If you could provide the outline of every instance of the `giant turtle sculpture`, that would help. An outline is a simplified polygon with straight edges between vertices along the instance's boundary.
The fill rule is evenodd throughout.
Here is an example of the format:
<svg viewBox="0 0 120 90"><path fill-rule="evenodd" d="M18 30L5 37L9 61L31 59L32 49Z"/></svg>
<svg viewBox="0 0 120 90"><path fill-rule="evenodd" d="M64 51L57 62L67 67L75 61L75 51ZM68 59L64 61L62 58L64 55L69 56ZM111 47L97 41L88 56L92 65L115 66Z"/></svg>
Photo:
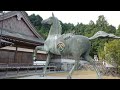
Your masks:
<svg viewBox="0 0 120 90"><path fill-rule="evenodd" d="M81 35L75 35L71 33L65 34L61 34L62 29L59 21L54 15L52 12L52 17L50 17L47 19L42 21L41 23L44 24L50 24L51 26L48 36L44 43L44 46L38 46L35 48L34 57L33 59L35 60L36 59L36 55L38 50L45 51L48 53L48 54L45 67L44 66L43 76L46 75L46 70L49 63L51 54L64 55L66 55L71 54L73 57L75 61L75 63L71 70L70 71L67 77L67 79L71 79L72 74L76 68L80 61L81 56L82 57L92 65L93 65L94 68L96 72L99 79L101 79L101 76L100 71L96 64L95 63L94 59L92 59L90 55L89 56L91 45L90 40L100 37L107 37L116 38L120 38L120 37L118 37L112 34L108 34L108 33L102 31L98 31L95 35L89 38L85 36Z"/></svg>

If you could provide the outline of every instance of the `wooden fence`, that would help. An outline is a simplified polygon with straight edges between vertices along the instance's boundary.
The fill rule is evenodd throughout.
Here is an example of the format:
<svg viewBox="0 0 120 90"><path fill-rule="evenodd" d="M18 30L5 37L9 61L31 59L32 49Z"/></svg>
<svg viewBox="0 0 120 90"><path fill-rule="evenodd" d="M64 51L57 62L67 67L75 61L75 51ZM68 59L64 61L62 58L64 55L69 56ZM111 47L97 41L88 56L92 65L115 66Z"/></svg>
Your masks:
<svg viewBox="0 0 120 90"><path fill-rule="evenodd" d="M13 63L9 64L1 63L0 66L0 76L1 80L3 78L15 77L19 76L23 75L22 76L26 75L35 74L41 74L43 71L44 65L34 65L22 63L20 64L16 63L15 65L15 63L11 64ZM47 71L50 71L48 72L52 71L56 71L56 66L48 66L47 69Z"/></svg>
<svg viewBox="0 0 120 90"><path fill-rule="evenodd" d="M15 77L19 76L23 75L22 76L26 75L35 74L42 74L44 66L45 65L33 65L24 63L18 64L20 63L13 63L9 64L1 63L0 66L0 78L3 79L1 78ZM101 63L97 63L97 67L99 68L102 75L107 76L111 75L114 76L120 77L120 73L119 73L117 68L113 67L109 68L107 68L103 65ZM47 72L67 72L61 69L62 64L56 63L58 64L52 63L50 64L49 65L47 69ZM85 64L78 67L79 70L90 70L94 71L94 70L93 66L88 64ZM72 68L72 65L67 64L68 67L69 65L69 68L70 68L70 65ZM69 69L67 70L69 71L71 69Z"/></svg>
<svg viewBox="0 0 120 90"><path fill-rule="evenodd" d="M27 63L25 64L29 63L33 64L33 52L29 52L19 51L18 50L17 55L14 50L1 50L0 48L0 63L7 63L8 64L13 63L17 63L21 64L22 63ZM37 58L40 60L46 60L46 54L41 54L40 52L38 55L37 53Z"/></svg>

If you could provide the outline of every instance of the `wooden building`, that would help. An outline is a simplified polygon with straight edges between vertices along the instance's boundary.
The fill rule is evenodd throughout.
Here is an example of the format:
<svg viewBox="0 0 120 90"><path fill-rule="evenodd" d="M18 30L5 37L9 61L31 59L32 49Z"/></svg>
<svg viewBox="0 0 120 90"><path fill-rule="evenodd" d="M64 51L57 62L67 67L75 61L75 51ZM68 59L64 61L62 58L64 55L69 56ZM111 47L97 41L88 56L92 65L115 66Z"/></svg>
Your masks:
<svg viewBox="0 0 120 90"><path fill-rule="evenodd" d="M8 12L3 15L0 15L0 30L1 34L0 38L2 45L1 43L0 54L0 63L8 63L6 64L13 63L26 63L33 64L33 52L36 46L44 45L44 40L41 35L39 35L36 31L35 27L33 26L28 18L27 13L23 11L10 11L12 12ZM46 53L44 52L39 51L37 56L39 60L46 60Z"/></svg>

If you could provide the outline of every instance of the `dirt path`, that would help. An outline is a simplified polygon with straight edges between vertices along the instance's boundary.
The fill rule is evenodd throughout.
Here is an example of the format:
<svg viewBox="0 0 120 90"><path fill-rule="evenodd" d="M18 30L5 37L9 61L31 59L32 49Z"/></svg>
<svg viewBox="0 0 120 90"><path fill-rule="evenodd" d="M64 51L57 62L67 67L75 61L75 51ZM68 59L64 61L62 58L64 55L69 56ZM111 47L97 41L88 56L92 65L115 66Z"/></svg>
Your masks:
<svg viewBox="0 0 120 90"><path fill-rule="evenodd" d="M97 76L95 72L93 71L88 71L90 70L86 71L75 71L72 76L73 79L97 79ZM67 76L68 72L64 72L66 73L60 73L48 74L48 76L52 76L65 77ZM120 77L107 76L103 76L102 79L120 79Z"/></svg>

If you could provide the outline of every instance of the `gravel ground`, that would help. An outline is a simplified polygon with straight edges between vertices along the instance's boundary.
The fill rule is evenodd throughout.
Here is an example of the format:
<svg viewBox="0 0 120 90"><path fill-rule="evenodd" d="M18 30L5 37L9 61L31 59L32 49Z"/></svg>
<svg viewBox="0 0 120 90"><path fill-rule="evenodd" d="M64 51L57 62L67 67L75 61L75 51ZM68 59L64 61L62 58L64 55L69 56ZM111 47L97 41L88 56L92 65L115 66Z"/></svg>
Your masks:
<svg viewBox="0 0 120 90"><path fill-rule="evenodd" d="M55 73L47 74L47 76L45 77L41 77L40 75L36 75L24 77L16 78L17 79L66 79L66 77L68 73L68 72L63 73L63 72L59 73ZM93 71L88 71L90 70L86 71L75 71L72 76L72 79L97 79L97 76L95 72ZM102 79L120 79L119 77L107 76L103 76Z"/></svg>

